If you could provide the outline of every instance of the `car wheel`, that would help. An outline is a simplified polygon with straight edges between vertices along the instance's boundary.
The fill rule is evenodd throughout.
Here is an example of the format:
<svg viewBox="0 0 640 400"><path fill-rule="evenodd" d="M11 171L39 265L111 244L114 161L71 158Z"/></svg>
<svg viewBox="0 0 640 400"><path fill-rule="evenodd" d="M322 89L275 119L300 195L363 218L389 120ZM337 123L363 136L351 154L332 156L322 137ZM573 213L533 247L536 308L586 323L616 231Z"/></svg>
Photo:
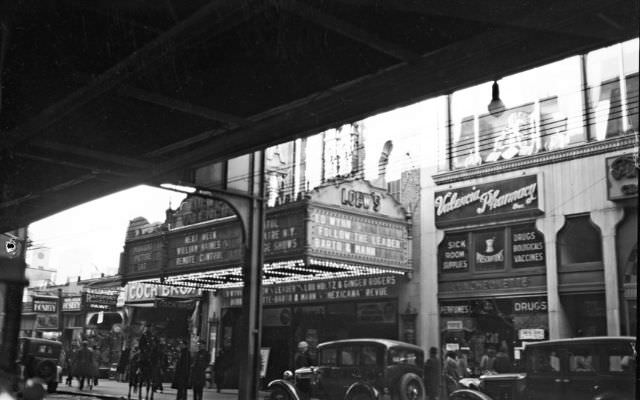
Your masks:
<svg viewBox="0 0 640 400"><path fill-rule="evenodd" d="M47 392L50 393L55 393L57 389L58 383L59 382L49 382L47 386Z"/></svg>
<svg viewBox="0 0 640 400"><path fill-rule="evenodd" d="M270 395L269 399L272 400L293 400L288 392L286 392L283 388L279 387L274 388L270 390Z"/></svg>
<svg viewBox="0 0 640 400"><path fill-rule="evenodd" d="M424 384L422 378L416 374L412 373L407 373L400 378L399 389L399 400L423 400L425 397L425 389Z"/></svg>

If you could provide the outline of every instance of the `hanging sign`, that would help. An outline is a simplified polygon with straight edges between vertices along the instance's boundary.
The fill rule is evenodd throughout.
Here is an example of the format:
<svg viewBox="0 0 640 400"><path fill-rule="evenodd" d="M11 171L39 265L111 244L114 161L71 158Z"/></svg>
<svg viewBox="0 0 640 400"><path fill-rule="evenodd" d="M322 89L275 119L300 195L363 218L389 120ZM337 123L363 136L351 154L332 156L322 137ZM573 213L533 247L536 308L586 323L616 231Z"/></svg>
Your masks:
<svg viewBox="0 0 640 400"><path fill-rule="evenodd" d="M273 209L268 210L266 214L263 234L264 258L266 262L273 261L277 261L302 255L304 253L305 223L305 209L302 207L292 207L285 210L272 211Z"/></svg>
<svg viewBox="0 0 640 400"><path fill-rule="evenodd" d="M33 304L33 312L42 314L53 313L51 314L57 313L57 301L45 300L38 300L34 299Z"/></svg>
<svg viewBox="0 0 640 400"><path fill-rule="evenodd" d="M125 244L125 273L132 274L151 271L159 271L162 265L164 249L164 243L162 237L158 236L150 239L127 241Z"/></svg>
<svg viewBox="0 0 640 400"><path fill-rule="evenodd" d="M118 293L114 293L113 291L106 291L95 289L87 289L85 293L85 300L86 310L111 311L116 309L116 306L118 297Z"/></svg>
<svg viewBox="0 0 640 400"><path fill-rule="evenodd" d="M170 233L168 249L168 271L172 273L199 270L205 271L226 266L236 266L241 264L243 259L242 226L236 221L223 223L215 223L198 229L180 230Z"/></svg>
<svg viewBox="0 0 640 400"><path fill-rule="evenodd" d="M62 305L62 311L65 312L72 312L81 311L82 307L82 297L80 296L74 296L70 297L65 297L61 300L63 300Z"/></svg>
<svg viewBox="0 0 640 400"><path fill-rule="evenodd" d="M606 159L607 175L608 199L612 201L618 201L638 197L638 175L637 158L632 154L626 154Z"/></svg>
<svg viewBox="0 0 640 400"><path fill-rule="evenodd" d="M434 196L434 206L436 226L440 228L490 220L538 215L542 213L537 175L529 175L512 179L442 191L436 192Z"/></svg>

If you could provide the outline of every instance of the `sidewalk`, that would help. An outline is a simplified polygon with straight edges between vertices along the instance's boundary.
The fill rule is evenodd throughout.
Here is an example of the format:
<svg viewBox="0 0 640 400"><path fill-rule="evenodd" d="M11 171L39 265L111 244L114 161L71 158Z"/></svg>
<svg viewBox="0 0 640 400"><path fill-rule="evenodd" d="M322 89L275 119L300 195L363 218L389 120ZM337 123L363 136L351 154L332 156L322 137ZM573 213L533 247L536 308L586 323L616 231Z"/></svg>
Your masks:
<svg viewBox="0 0 640 400"><path fill-rule="evenodd" d="M67 386L64 382L59 384L57 393L62 394L96 397L108 400L117 399L127 399L128 393L128 384L112 380L100 379L98 386L94 386L91 391L85 387L82 391L78 389L78 381L74 379L72 387ZM238 398L238 389L224 389L218 394L215 389L204 388L203 400L230 400ZM164 391L154 393L154 400L175 400L176 396L176 390L171 388L171 383L163 383ZM267 392L261 391L258 398L260 400L265 400L267 397ZM189 390L187 400L192 400L193 396L192 390ZM138 400L138 394L132 392L131 399ZM142 399L145 398L146 389L142 388Z"/></svg>

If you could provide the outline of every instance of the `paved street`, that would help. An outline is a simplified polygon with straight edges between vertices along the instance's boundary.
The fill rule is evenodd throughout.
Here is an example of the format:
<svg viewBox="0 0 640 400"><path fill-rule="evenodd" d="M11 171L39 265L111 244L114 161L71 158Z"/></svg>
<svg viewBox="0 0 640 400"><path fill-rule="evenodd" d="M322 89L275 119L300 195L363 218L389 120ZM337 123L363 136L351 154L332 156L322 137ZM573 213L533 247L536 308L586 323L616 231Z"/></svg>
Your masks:
<svg viewBox="0 0 640 400"><path fill-rule="evenodd" d="M57 393L48 395L46 399L53 400L66 400L70 399L79 400L86 400L90 398L113 399L117 399L126 398L128 394L128 384L111 380L101 379L98 386L96 386L90 391L86 388L81 391L77 388L78 384L75 379L72 388L61 383ZM218 394L215 389L204 388L203 400L229 400L238 398L238 391L235 389L224 389ZM176 390L170 388L171 383L163 383L164 391L154 393L154 400L174 400L176 397ZM266 399L268 393L264 392L260 392L259 399ZM191 400L193 395L190 389L187 400ZM132 399L138 400L137 394L132 394ZM143 396L145 391L143 388Z"/></svg>

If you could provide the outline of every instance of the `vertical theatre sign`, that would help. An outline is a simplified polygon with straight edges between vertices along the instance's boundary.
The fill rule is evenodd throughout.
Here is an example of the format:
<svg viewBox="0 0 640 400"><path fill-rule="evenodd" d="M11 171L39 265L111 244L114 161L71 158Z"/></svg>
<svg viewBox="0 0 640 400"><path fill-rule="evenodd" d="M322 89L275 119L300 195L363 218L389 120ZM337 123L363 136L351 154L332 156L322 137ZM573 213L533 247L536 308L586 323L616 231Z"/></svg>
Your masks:
<svg viewBox="0 0 640 400"><path fill-rule="evenodd" d="M434 197L436 227L441 228L493 220L536 216L542 214L542 210L539 189L538 175L529 175L512 179L436 192Z"/></svg>

